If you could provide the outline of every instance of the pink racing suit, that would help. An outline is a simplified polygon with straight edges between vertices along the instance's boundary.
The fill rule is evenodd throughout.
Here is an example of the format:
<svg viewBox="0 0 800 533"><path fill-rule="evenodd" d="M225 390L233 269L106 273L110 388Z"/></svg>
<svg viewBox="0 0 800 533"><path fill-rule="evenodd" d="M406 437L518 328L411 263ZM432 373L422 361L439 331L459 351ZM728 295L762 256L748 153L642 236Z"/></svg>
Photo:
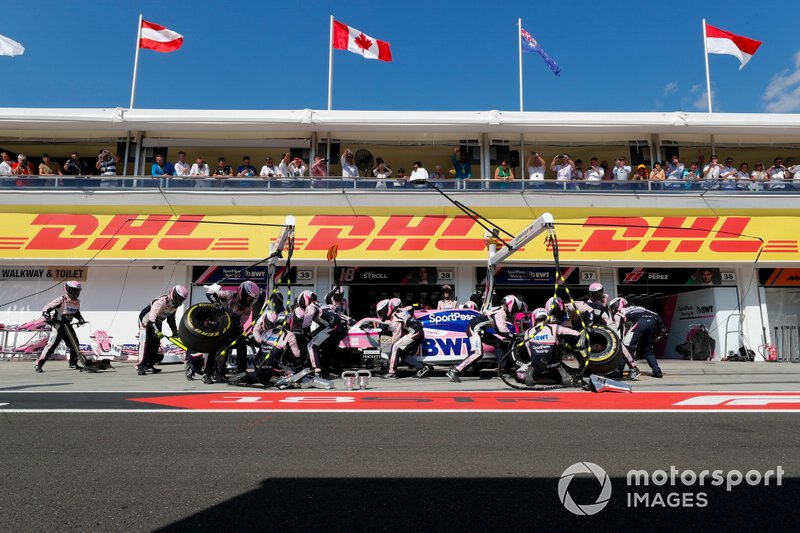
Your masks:
<svg viewBox="0 0 800 533"><path fill-rule="evenodd" d="M389 362L388 373L395 373L398 365L400 356L404 356L404 361L418 370L425 366L413 358L417 353L424 337L424 332L422 326L405 307L396 310L390 318L388 322L389 328L392 333L392 347Z"/></svg>
<svg viewBox="0 0 800 533"><path fill-rule="evenodd" d="M43 314L49 317L52 312L52 329L45 347L36 362L37 365L42 366L46 360L50 358L63 339L70 354L69 359L69 365L76 365L80 355L80 346L75 332L71 324L72 319L76 318L80 325L84 320L80 312L80 300L71 298L68 294L64 294L47 304L43 309Z"/></svg>

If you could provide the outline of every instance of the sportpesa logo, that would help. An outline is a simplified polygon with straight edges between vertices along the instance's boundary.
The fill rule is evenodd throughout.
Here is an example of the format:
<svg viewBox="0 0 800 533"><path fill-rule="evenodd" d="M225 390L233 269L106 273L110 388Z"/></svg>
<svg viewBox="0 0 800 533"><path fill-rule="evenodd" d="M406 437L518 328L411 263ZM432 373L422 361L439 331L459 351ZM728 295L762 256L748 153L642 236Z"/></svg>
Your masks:
<svg viewBox="0 0 800 533"><path fill-rule="evenodd" d="M580 462L569 466L562 474L558 486L558 494L561 502L567 510L576 515L583 516L590 516L598 513L604 509L610 499L612 490L610 480L604 469L594 463L588 462ZM588 504L579 504L575 503L568 490L572 480L576 475L580 475L584 476L591 475L595 477L600 484L600 492L594 503Z"/></svg>
<svg viewBox="0 0 800 533"><path fill-rule="evenodd" d="M444 314L434 314L427 317L423 319L433 324L437 324L441 323L461 321L468 321L474 318L475 314L468 314L460 312L451 312Z"/></svg>

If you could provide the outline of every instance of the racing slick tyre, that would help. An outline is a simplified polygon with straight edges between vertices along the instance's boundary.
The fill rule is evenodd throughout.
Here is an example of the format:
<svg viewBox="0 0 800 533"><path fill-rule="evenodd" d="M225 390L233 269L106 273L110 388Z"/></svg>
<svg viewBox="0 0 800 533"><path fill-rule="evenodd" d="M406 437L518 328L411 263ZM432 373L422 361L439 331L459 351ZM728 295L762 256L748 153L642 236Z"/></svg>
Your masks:
<svg viewBox="0 0 800 533"><path fill-rule="evenodd" d="M223 347L231 338L233 326L233 319L230 314L211 303L200 303L192 306L183 315L179 324L179 337L189 350L194 352L213 353Z"/></svg>
<svg viewBox="0 0 800 533"><path fill-rule="evenodd" d="M620 340L616 332L612 329L604 325L595 325L588 328L588 349L589 361L587 369L587 374L605 374L614 371L622 362L622 352L620 348ZM583 363L583 358L581 354L576 351L576 357L582 365Z"/></svg>

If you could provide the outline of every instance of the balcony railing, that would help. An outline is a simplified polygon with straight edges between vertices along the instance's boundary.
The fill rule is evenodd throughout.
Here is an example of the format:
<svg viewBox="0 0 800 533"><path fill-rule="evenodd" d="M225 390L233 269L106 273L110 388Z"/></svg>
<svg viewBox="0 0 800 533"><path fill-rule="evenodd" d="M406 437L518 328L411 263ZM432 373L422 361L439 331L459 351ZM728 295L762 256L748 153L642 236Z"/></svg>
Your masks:
<svg viewBox="0 0 800 533"><path fill-rule="evenodd" d="M156 189L177 190L259 192L266 191L319 190L350 190L384 192L419 192L429 190L427 185L391 179L326 177L266 178L199 178L137 176L133 177L67 176L28 176L0 176L0 186L6 190L119 190L126 191ZM649 181L557 181L550 179L541 181L519 180L448 180L430 182L443 190L476 192L489 191L497 193L518 191L558 193L580 193L630 192L643 193L683 193L713 191L736 193L754 192L777 193L800 193L800 179L758 182L748 179L735 180Z"/></svg>

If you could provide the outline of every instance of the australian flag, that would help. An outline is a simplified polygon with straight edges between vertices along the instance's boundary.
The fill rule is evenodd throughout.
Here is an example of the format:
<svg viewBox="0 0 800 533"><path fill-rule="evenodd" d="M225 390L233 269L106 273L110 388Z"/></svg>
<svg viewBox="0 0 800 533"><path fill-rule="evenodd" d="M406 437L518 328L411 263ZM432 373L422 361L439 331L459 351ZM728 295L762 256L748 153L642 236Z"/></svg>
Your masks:
<svg viewBox="0 0 800 533"><path fill-rule="evenodd" d="M560 72L561 70L557 63L544 51L538 43L526 30L522 29L521 32L521 44L523 52L535 52L540 55L548 67L556 76L560 76Z"/></svg>

